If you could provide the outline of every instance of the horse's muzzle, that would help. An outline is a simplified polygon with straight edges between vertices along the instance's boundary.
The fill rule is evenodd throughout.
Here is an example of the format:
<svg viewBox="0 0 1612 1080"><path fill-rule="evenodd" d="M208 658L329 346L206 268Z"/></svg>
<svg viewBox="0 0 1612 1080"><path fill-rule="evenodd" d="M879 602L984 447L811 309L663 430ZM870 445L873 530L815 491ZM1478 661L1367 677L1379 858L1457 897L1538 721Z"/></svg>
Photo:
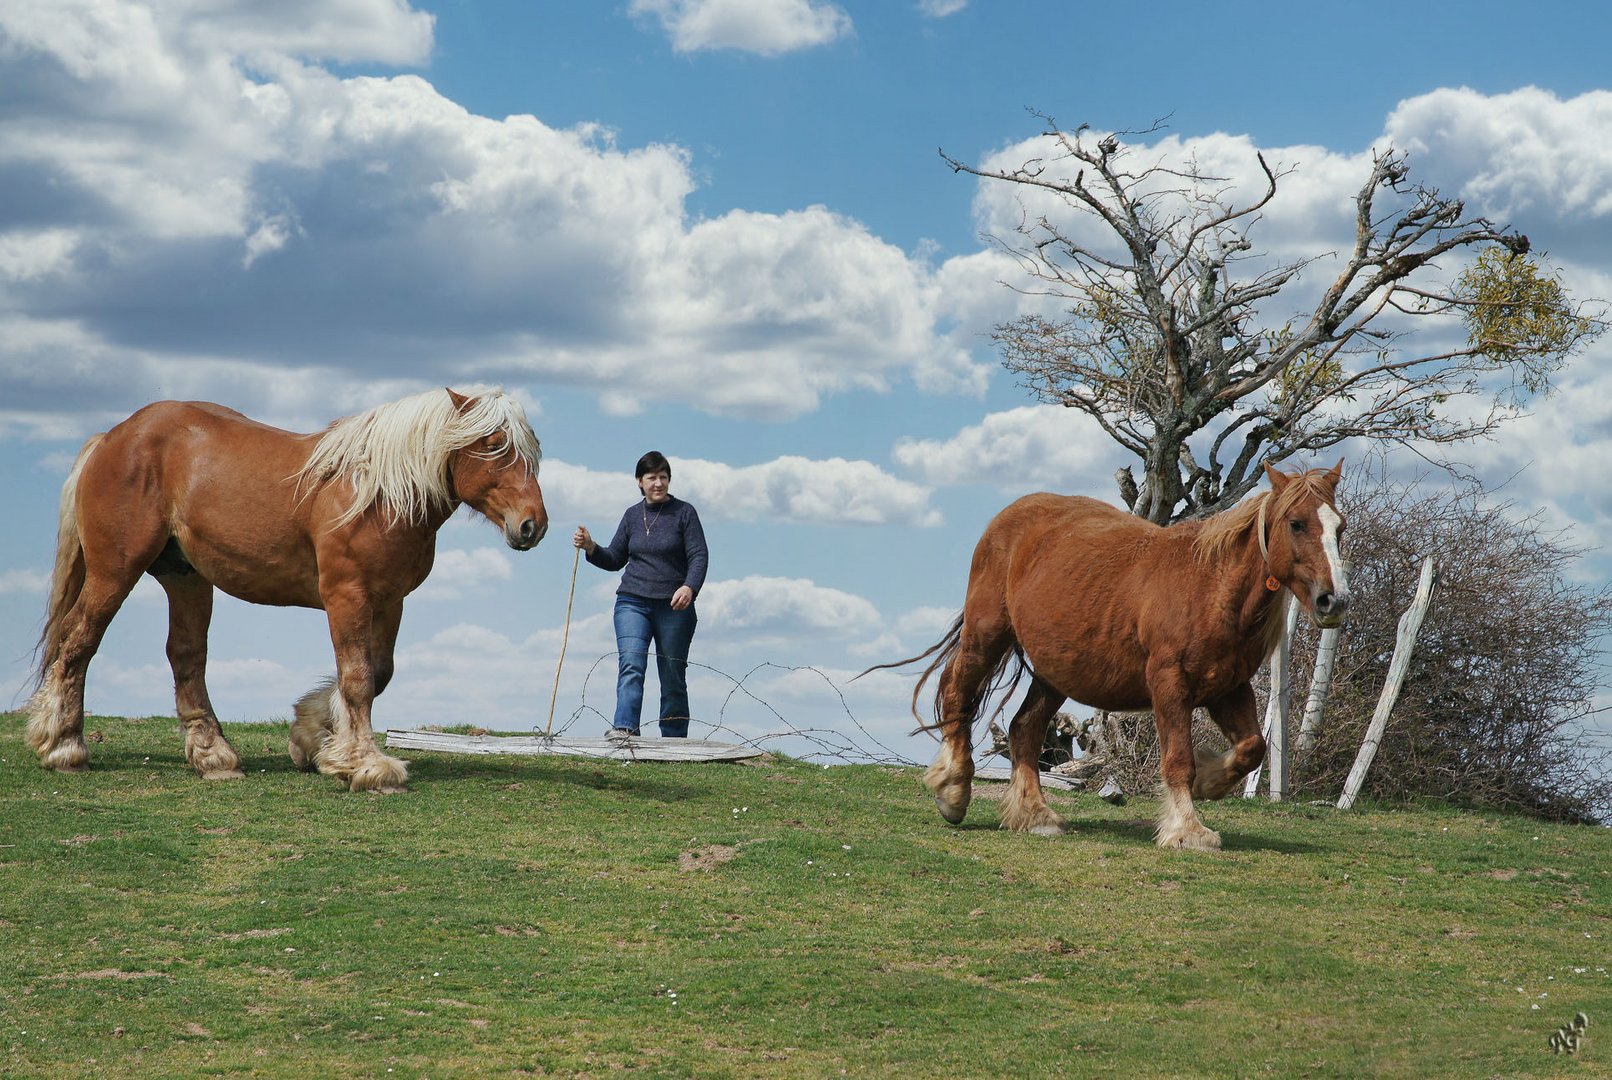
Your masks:
<svg viewBox="0 0 1612 1080"><path fill-rule="evenodd" d="M526 518L513 527L507 522L504 529L507 544L513 549L523 551L531 549L545 536L549 525L546 519L539 521L533 518Z"/></svg>
<svg viewBox="0 0 1612 1080"><path fill-rule="evenodd" d="M1315 622L1323 628L1331 628L1340 625L1350 605L1350 596L1346 593L1322 592L1315 596L1312 606Z"/></svg>

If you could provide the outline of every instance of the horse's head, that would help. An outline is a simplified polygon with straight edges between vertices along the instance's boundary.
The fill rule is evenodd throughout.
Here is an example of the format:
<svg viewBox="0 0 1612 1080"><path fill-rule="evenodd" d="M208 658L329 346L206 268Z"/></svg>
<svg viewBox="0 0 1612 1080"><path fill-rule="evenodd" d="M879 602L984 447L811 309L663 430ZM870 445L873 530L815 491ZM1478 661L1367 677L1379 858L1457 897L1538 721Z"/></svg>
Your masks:
<svg viewBox="0 0 1612 1080"><path fill-rule="evenodd" d="M1283 473L1265 465L1272 490L1259 518L1260 544L1272 579L1291 590L1317 625L1330 628L1341 624L1351 599L1339 546L1346 521L1334 502L1342 471L1342 460L1331 470L1315 470L1294 474Z"/></svg>
<svg viewBox="0 0 1612 1080"><path fill-rule="evenodd" d="M543 538L548 527L548 518L537 476L540 453L538 442L517 402L501 394L469 398L447 390L460 414L479 435L451 453L448 465L452 496L502 527L507 544L517 550L529 550Z"/></svg>

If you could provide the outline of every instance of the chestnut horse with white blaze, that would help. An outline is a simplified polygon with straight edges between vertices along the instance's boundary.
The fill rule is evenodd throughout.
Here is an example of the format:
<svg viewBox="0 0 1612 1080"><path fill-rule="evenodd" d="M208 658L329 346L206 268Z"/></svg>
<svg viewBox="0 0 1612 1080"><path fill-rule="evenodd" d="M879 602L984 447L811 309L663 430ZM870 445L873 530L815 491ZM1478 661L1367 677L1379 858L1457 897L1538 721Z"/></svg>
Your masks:
<svg viewBox="0 0 1612 1080"><path fill-rule="evenodd" d="M168 650L188 763L205 779L241 778L240 757L223 735L204 681L214 587L250 603L323 609L327 614L337 675L296 702L289 752L297 766L335 776L355 790L402 791L407 775L406 763L378 751L371 723L372 702L390 681L404 598L425 580L433 565L437 531L462 503L500 525L510 548L527 551L543 537L549 523L537 477L541 448L518 402L498 391L471 398L437 389L337 421L322 433L305 436L269 427L215 403L163 401L147 406L84 445L62 491L56 559L26 735L45 768L76 772L89 761L82 733L86 670L110 622L143 573L153 575L170 599Z"/></svg>
<svg viewBox="0 0 1612 1080"><path fill-rule="evenodd" d="M914 705L930 675L941 669L933 726L942 732L942 747L924 778L947 822L961 823L971 799L973 726L985 698L1029 669L1032 681L1010 728L1011 783L1002 804L1002 827L1054 835L1065 827L1042 793L1037 762L1048 725L1066 699L1111 712L1153 710L1159 739L1163 790L1156 842L1162 847L1218 849L1221 837L1200 822L1193 798L1221 799L1262 760L1265 750L1250 680L1279 640L1284 620L1283 588L1292 593L1318 626L1338 626L1351 600L1338 544L1346 522L1334 503L1342 461L1332 469L1289 474L1265 467L1272 488L1210 518L1161 527L1093 499L1041 493L1019 499L993 518L975 549L963 610L944 639L920 655L881 668L897 667L934 657L914 691ZM1191 731L1193 709L1203 706L1229 740L1230 750L1219 755L1193 750Z"/></svg>

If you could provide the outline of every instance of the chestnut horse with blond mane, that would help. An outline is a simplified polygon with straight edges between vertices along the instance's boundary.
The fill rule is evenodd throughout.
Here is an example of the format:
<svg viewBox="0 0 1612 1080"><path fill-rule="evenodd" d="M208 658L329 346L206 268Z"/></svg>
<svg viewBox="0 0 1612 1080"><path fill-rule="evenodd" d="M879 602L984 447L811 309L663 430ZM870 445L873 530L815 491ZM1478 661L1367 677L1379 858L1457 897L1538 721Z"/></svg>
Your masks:
<svg viewBox="0 0 1612 1080"><path fill-rule="evenodd" d="M86 670L109 623L144 572L153 575L170 599L168 649L187 760L203 779L241 778L240 756L223 735L204 681L214 586L251 603L324 609L336 656L337 675L296 702L289 752L297 767L333 775L355 790L402 791L408 774L405 763L378 751L371 724L372 702L390 680L404 598L425 580L433 565L437 531L461 503L501 526L509 547L527 551L543 537L549 523L537 477L541 448L518 402L498 391L470 398L437 389L336 421L322 433L304 436L269 427L215 403L156 402L83 445L61 494L57 553L26 736L46 768L76 772L89 761L82 732Z"/></svg>
<svg viewBox="0 0 1612 1080"><path fill-rule="evenodd" d="M1038 758L1049 723L1066 698L1110 712L1152 710L1159 738L1163 791L1156 841L1161 847L1218 849L1221 837L1201 824L1192 799L1224 797L1265 755L1250 680L1279 639L1284 620L1283 588L1291 592L1317 625L1337 626L1351 599L1338 546L1345 521L1334 502L1343 467L1289 474L1265 467L1272 488L1214 517L1161 527L1089 498L1041 493L1022 497L994 517L975 548L963 611L943 639L923 654L878 668L898 667L933 657L913 693L914 708L928 677L941 668L933 726L942 731L942 747L924 778L945 821L961 823L971 799L973 727L984 699L1030 670L1030 687L1010 726L1011 783L1002 804L1002 827L1046 834L1062 832L1065 824L1046 802L1039 779ZM1192 711L1204 706L1231 743L1224 755L1193 750Z"/></svg>

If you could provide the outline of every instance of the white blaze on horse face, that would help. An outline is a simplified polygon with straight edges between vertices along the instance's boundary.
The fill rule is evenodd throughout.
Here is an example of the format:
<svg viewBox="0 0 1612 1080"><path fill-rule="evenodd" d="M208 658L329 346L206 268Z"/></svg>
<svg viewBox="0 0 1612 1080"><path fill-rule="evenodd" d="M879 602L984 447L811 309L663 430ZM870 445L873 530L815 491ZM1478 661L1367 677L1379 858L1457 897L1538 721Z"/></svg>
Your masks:
<svg viewBox="0 0 1612 1080"><path fill-rule="evenodd" d="M1342 524L1342 518L1331 505L1323 504L1317 508L1317 516L1322 528L1321 543L1327 558L1333 586L1331 591L1337 596L1348 596L1349 591L1339 544L1339 530Z"/></svg>

